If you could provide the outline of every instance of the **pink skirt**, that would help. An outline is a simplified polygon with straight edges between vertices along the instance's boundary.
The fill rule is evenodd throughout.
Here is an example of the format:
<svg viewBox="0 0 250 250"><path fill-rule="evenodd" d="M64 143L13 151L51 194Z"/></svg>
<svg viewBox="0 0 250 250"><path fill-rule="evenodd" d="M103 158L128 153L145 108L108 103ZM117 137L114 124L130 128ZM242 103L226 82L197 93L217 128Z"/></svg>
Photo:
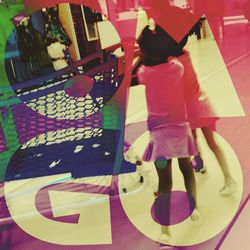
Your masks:
<svg viewBox="0 0 250 250"><path fill-rule="evenodd" d="M150 162L158 160L166 159L166 160L174 158L184 158L192 156L197 154L197 148L188 123L184 123L176 124L162 124L150 130L150 141L144 153L142 161Z"/></svg>

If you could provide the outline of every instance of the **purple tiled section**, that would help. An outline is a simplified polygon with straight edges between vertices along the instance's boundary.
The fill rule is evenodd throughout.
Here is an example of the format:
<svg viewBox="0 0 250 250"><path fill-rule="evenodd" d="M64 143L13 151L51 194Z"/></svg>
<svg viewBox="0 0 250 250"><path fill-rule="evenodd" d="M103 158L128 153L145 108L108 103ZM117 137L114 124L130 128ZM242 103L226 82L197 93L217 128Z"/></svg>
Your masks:
<svg viewBox="0 0 250 250"><path fill-rule="evenodd" d="M4 150L5 152L7 148L6 147L6 143L2 127L0 127L0 153L4 152Z"/></svg>
<svg viewBox="0 0 250 250"><path fill-rule="evenodd" d="M16 127L19 138L20 143L22 144L39 135L46 133L50 131L55 131L70 128L83 128L87 126L91 126L91 128L102 128L102 113L98 112L85 118L76 120L67 120L63 119L61 120L53 118L49 118L45 116L43 116L32 110L24 104L21 105L18 105L13 108L13 111L15 119Z"/></svg>

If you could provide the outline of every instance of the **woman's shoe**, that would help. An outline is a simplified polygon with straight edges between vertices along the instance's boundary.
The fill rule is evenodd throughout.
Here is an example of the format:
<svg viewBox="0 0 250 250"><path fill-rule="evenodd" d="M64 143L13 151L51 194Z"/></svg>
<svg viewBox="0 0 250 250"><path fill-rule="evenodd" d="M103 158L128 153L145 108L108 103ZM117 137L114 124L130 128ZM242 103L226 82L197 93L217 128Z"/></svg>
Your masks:
<svg viewBox="0 0 250 250"><path fill-rule="evenodd" d="M191 223L195 225L200 225L201 223L201 215L200 211L196 208L195 208L192 213L190 217Z"/></svg>
<svg viewBox="0 0 250 250"><path fill-rule="evenodd" d="M158 241L162 247L169 247L166 245L170 244L171 240L171 236L167 227L162 227L161 232L161 233L158 238Z"/></svg>
<svg viewBox="0 0 250 250"><path fill-rule="evenodd" d="M225 181L225 182L224 186L219 190L221 191L219 191L221 195L226 196L232 195L237 189L237 185L235 181L230 177L231 178L227 178Z"/></svg>

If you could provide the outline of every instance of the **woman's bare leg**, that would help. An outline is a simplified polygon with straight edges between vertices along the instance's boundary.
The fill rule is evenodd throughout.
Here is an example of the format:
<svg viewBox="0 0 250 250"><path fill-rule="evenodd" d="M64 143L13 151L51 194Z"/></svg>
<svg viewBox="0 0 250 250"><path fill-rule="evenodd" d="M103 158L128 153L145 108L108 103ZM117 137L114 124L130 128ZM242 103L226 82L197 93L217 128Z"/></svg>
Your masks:
<svg viewBox="0 0 250 250"><path fill-rule="evenodd" d="M202 131L207 142L209 147L214 154L219 164L223 174L225 183L224 187L221 190L223 195L223 189L227 188L228 189L225 193L225 194L229 194L233 192L235 189L235 181L234 181L230 172L228 164L226 160L223 152L220 147L217 143L214 138L213 132L211 129L207 128L202 128Z"/></svg>
<svg viewBox="0 0 250 250"><path fill-rule="evenodd" d="M202 128L202 131L204 135L209 147L214 154L220 166L223 173L225 179L227 178L231 178L231 176L227 162L221 149L217 143L214 138L213 131L208 128Z"/></svg>

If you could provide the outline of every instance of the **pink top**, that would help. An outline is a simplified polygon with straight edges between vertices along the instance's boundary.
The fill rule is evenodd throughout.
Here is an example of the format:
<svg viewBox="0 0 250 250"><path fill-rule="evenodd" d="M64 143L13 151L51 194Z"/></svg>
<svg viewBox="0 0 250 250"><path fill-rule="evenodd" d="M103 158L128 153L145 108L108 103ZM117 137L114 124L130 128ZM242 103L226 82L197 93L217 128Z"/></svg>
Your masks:
<svg viewBox="0 0 250 250"><path fill-rule="evenodd" d="M162 64L154 66L142 66L138 69L137 74L138 79L140 83L146 85L146 94L149 120L156 119L160 119L164 118L164 122L171 123L181 122L185 120L185 105L184 92L183 79L184 67L178 60L174 59L167 63Z"/></svg>
<svg viewBox="0 0 250 250"><path fill-rule="evenodd" d="M184 85L185 99L187 103L188 103L195 99L199 98L200 94L201 96L201 91L200 87L195 70L194 70L190 56L191 55L187 52L184 53L184 54L178 57L178 59L183 65L185 70L184 73L183 77L184 81Z"/></svg>
<svg viewBox="0 0 250 250"><path fill-rule="evenodd" d="M186 120L183 74L184 74L184 67L178 60L174 59L166 63L150 67L148 66L142 66L137 70L138 81L146 86L146 95L148 110L148 118L147 123L150 134L150 142L147 147L141 160L150 162L162 159L182 158L189 157L197 153L196 147L189 124Z"/></svg>
<svg viewBox="0 0 250 250"><path fill-rule="evenodd" d="M184 89L184 93L186 105L187 116L192 128L197 128L208 127L214 127L215 120L212 120L211 117L216 117L216 114L212 106L208 97L205 92L201 89L194 69L192 63L189 53L185 52L184 54L178 57L178 59L183 65L185 70L183 75ZM206 118L206 120L203 119Z"/></svg>

